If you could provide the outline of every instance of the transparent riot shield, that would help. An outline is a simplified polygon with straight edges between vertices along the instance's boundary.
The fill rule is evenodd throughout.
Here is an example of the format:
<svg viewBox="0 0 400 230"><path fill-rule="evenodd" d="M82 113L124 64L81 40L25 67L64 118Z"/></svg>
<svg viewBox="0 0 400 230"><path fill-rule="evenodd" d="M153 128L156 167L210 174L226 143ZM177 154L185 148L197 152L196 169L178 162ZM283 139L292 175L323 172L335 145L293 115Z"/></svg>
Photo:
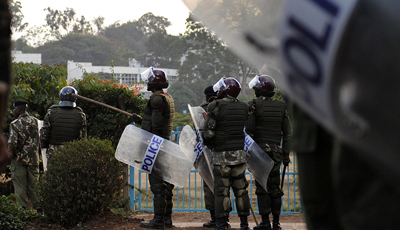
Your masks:
<svg viewBox="0 0 400 230"><path fill-rule="evenodd" d="M128 125L125 129L121 137L116 150L115 157L118 160L148 173L158 177L179 187L183 187L187 180L196 157L192 149L188 149L175 143L152 134L133 125Z"/></svg>
<svg viewBox="0 0 400 230"><path fill-rule="evenodd" d="M214 191L214 186L212 170L212 165L207 163L207 158L211 160L211 151L207 147L202 145L198 140L197 136L191 126L187 125L182 129L179 140L179 145L189 149L193 149L194 153L197 157L196 161L195 161L194 165L197 170L202 178L212 191ZM208 150L204 151L204 149L205 148ZM204 155L207 154L207 157Z"/></svg>
<svg viewBox="0 0 400 230"><path fill-rule="evenodd" d="M42 148L42 147L40 148L41 152L43 166L43 170L46 171L47 171L47 156L46 154L47 148ZM39 136L40 134L40 130L43 126L43 120L38 120L38 126Z"/></svg>
<svg viewBox="0 0 400 230"><path fill-rule="evenodd" d="M199 106L193 107L189 104L188 105L188 109L192 118L195 128L199 143L198 147L202 146L203 152L203 159L198 159L198 160L197 164L201 163L203 168L206 170L207 166L208 167L207 174L209 174L212 179L213 182L213 179L214 181L212 169L213 170L211 162L212 157L212 153L210 149L206 146L204 144L202 136L202 129L205 123L205 120L206 112L203 108ZM213 192L213 190L214 186L206 182L207 184ZM203 171L204 175L207 172Z"/></svg>
<svg viewBox="0 0 400 230"><path fill-rule="evenodd" d="M263 150L246 132L245 135L245 143L244 150L250 154L250 158L247 160L246 165L248 170L253 176L263 187L267 192L267 182L270 172L274 166L274 162Z"/></svg>

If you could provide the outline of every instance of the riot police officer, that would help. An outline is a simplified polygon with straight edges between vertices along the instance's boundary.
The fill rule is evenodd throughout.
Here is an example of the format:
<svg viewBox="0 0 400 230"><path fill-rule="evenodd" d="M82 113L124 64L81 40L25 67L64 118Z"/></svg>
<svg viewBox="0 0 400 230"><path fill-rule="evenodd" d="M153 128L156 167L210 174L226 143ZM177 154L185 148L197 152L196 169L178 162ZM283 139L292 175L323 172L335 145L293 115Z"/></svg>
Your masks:
<svg viewBox="0 0 400 230"><path fill-rule="evenodd" d="M213 164L215 204L215 213L217 229L226 229L231 205L229 194L232 187L236 200L237 211L241 221L240 226L242 230L249 229L247 219L250 213L250 206L249 196L247 191L248 183L245 177L246 166L245 164L248 158L244 148L244 142L245 136L243 130L250 111L248 104L237 99L241 89L240 83L235 78L223 78L213 85L214 91L217 91L217 99L209 104L207 110L207 116L203 130L203 136L205 144L213 151L213 156L212 160Z"/></svg>
<svg viewBox="0 0 400 230"><path fill-rule="evenodd" d="M149 99L145 108L143 117L141 121L141 128L147 131L169 140L171 135L175 110L173 98L170 95L163 91L163 89L168 87L169 84L167 76L163 70L156 70L151 67L142 74L142 78L147 84L147 90L153 92ZM144 221L140 223L140 227L157 229L172 228L172 221L171 217L173 205L172 200L173 194L172 192L174 185L150 174L149 175L150 188L154 196L153 202L154 212L154 218L147 222Z"/></svg>
<svg viewBox="0 0 400 230"><path fill-rule="evenodd" d="M280 168L282 161L286 166L290 162L289 153L289 143L291 131L288 113L284 101L272 99L275 93L275 82L273 78L267 75L256 75L249 83L249 88L254 89L256 98L248 102L253 112L249 117L246 126L246 131L274 162L274 165L269 175L267 185L268 193L256 180L256 193L258 200L259 213L262 215L262 222L254 228L259 230L264 229L271 229L269 215L272 211L273 221L273 229L277 230L281 229L279 219L282 203L281 198L284 194L280 187ZM280 146L282 140L282 147Z"/></svg>
<svg viewBox="0 0 400 230"><path fill-rule="evenodd" d="M46 157L50 160L51 156L56 148L66 142L87 138L87 125L86 116L82 109L76 106L76 98L72 96L79 93L73 86L66 86L60 90L59 96L60 100L59 105L53 105L48 109L43 122L43 126L40 131L41 136L40 136L42 147L47 148Z"/></svg>

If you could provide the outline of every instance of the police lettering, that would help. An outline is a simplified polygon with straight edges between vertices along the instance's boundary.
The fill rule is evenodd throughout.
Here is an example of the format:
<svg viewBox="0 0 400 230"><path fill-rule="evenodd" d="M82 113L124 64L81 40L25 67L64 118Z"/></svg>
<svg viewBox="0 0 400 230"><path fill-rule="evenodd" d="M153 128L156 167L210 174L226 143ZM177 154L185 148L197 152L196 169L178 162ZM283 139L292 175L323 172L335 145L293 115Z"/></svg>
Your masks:
<svg viewBox="0 0 400 230"><path fill-rule="evenodd" d="M163 140L161 137L154 135L152 138L150 143L146 151L143 162L142 161L141 169L146 172L151 173L155 160L156 157L163 141Z"/></svg>
<svg viewBox="0 0 400 230"><path fill-rule="evenodd" d="M311 87L319 87L323 82L327 66L324 66L323 57L328 50L335 27L335 21L341 12L340 6L335 2L331 0L304 0L300 1L296 0L291 4L302 4L304 8L308 12L294 10L290 11L286 18L286 29L290 31L288 36L284 37L282 51L285 59L291 70L288 74L288 82L291 89L293 91L309 104L313 106L312 96L310 94Z"/></svg>
<svg viewBox="0 0 400 230"><path fill-rule="evenodd" d="M244 146L244 151L247 152L248 152L251 146L254 142L254 141L250 136L246 134Z"/></svg>
<svg viewBox="0 0 400 230"><path fill-rule="evenodd" d="M200 141L195 147L194 152L195 152L197 156L196 155L196 159L200 156L203 151L203 147Z"/></svg>

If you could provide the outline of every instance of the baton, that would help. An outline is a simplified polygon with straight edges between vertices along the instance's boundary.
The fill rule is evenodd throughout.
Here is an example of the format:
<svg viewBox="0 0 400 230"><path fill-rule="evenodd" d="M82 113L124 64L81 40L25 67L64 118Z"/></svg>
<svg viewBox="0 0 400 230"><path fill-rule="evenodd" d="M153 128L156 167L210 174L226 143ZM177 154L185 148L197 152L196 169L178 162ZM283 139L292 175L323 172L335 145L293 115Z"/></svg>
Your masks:
<svg viewBox="0 0 400 230"><path fill-rule="evenodd" d="M284 182L284 178L286 170L286 165L284 165L283 172L282 173L281 186L280 185L281 190L282 190Z"/></svg>
<svg viewBox="0 0 400 230"><path fill-rule="evenodd" d="M102 106L106 107L110 109L112 109L121 113L133 117L131 116L135 116L139 118L139 119L143 119L142 118L140 115L133 113L129 113L120 109L114 107L98 101L93 100L89 98L75 94L72 94L72 96L76 98L85 100Z"/></svg>

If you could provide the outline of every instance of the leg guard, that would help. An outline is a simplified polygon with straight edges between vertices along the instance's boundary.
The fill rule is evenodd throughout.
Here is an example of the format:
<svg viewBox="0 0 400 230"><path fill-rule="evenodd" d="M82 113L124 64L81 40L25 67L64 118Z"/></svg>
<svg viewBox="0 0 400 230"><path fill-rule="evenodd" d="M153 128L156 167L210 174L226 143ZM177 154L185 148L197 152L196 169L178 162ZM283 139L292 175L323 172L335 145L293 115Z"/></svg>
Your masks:
<svg viewBox="0 0 400 230"><path fill-rule="evenodd" d="M231 169L229 166L225 166L215 165L213 171L214 175L215 209L215 217L218 219L223 218L229 216L229 213L231 209L231 201L229 197L230 191L230 180L229 180Z"/></svg>
<svg viewBox="0 0 400 230"><path fill-rule="evenodd" d="M247 189L248 185L248 183L245 177L245 172L246 168L245 164L240 164L242 165L236 165L232 167L232 172L231 176L232 180L232 187L236 200L236 205L237 211L239 216L246 216L246 217L250 215L250 201Z"/></svg>

